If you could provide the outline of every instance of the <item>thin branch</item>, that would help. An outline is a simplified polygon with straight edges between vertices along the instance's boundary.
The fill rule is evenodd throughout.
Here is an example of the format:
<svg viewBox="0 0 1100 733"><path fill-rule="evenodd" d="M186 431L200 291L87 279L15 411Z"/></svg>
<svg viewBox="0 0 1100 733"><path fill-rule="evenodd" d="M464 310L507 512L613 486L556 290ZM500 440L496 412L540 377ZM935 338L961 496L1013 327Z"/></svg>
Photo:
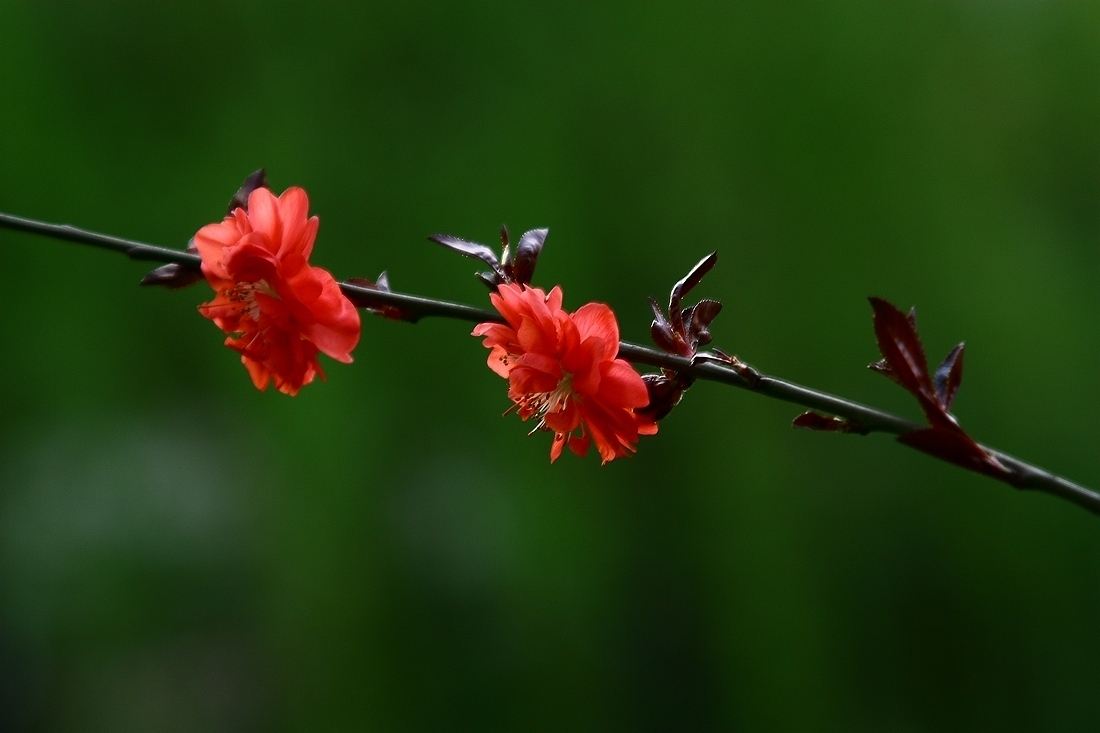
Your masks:
<svg viewBox="0 0 1100 733"><path fill-rule="evenodd" d="M628 342L621 342L619 355L632 362L665 368L690 375L698 379L718 382L843 418L859 426L862 432L876 432L900 435L920 429L922 425L854 401L764 374L747 379L737 370L719 363L684 358ZM0 213L0 228L6 228L116 251L136 260L175 263L198 270L201 260L197 254L96 233L70 226L47 223ZM393 306L416 318L432 316L474 322L501 321L496 312L457 303L396 292L386 292L343 281L340 288L359 302L374 306ZM1065 499L1095 514L1100 514L1100 494L1039 467L987 446L982 446L1012 472L1012 485L1018 488L1038 491Z"/></svg>

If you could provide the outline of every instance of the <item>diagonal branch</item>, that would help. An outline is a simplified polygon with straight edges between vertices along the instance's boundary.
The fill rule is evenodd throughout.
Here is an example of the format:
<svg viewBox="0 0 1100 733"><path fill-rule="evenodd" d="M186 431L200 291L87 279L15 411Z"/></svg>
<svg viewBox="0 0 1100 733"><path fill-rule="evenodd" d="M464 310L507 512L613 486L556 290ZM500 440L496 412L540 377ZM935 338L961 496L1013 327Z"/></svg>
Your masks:
<svg viewBox="0 0 1100 733"><path fill-rule="evenodd" d="M866 405L765 374L746 379L743 372L724 364L681 357L627 342L621 342L619 355L632 362L670 369L699 379L723 383L769 397L841 417L859 426L860 431L902 435L920 429L921 425ZM201 260L197 254L92 232L67 225L52 224L0 213L0 227L120 252L135 260L175 263L198 270ZM343 281L340 288L359 303L370 306L393 306L416 318L432 316L472 322L502 321L498 313L463 304L396 292L378 290ZM1100 494L1039 467L987 446L981 446L1007 467L1012 475L1010 483L1017 488L1042 492L1067 500L1095 514L1100 514Z"/></svg>

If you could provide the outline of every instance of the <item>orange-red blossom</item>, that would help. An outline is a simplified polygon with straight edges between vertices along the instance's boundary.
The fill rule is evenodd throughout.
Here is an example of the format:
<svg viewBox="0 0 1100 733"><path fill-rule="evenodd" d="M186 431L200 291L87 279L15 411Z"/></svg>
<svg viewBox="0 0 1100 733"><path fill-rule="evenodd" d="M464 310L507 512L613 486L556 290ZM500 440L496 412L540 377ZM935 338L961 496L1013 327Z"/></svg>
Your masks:
<svg viewBox="0 0 1100 733"><path fill-rule="evenodd" d="M278 198L267 188L258 188L249 195L247 208L237 208L221 222L203 226L193 240L202 259L202 271L216 294L213 300L200 306L200 312L227 334L225 345L241 353L241 359L257 389L264 390L272 381L278 390L292 396L322 372L318 360L318 352L345 363L352 362L351 353L360 338L360 320L356 308L343 294L329 271L308 264L319 224L318 217L308 217L309 198L302 188L289 188Z"/></svg>
<svg viewBox="0 0 1100 733"><path fill-rule="evenodd" d="M627 361L616 358L619 347L619 330L613 311L605 304L589 303L570 314L562 309L562 290L555 286L548 295L542 289L503 283L489 299L507 323L480 323L471 334L485 337L483 343L490 351L488 367L509 381L509 396L522 419L538 419L535 429L554 432L550 455L552 463L559 457L565 444L576 454L584 455L592 441L605 463L634 452L639 436L657 433L657 425L636 415L634 409L645 406L649 400L643 380Z"/></svg>

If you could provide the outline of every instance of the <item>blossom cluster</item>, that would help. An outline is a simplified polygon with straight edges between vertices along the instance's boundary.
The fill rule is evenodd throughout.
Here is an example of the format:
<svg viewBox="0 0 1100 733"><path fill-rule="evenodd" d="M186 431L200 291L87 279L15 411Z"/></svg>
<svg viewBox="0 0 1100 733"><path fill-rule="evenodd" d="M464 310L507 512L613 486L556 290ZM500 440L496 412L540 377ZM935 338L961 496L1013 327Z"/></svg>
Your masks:
<svg viewBox="0 0 1100 733"><path fill-rule="evenodd" d="M527 231L513 249L503 229L504 255L499 259L487 246L440 234L432 240L486 263L491 271L478 275L492 290L488 298L501 319L478 324L472 331L489 350L488 367L508 382L509 411L534 424L530 433L551 432L550 460L555 462L565 449L582 456L593 446L604 464L635 452L640 436L658 432L650 384L625 360L619 357L619 326L613 310L604 303L588 303L571 312L565 309L560 285L547 291L529 283L548 230ZM226 334L225 345L237 352L255 387L264 391L269 385L292 397L322 373L319 354L349 364L360 337L359 300L347 296L329 271L309 264L320 221L310 214L307 192L294 186L277 196L268 188L262 171L252 175L234 197L223 220L199 228L190 246L201 258L201 269L215 296L198 310ZM173 265L151 272L145 282L176 287L191 283L191 276ZM376 282L357 280L348 282L388 290L384 275ZM386 316L402 317L396 309L373 309Z"/></svg>
<svg viewBox="0 0 1100 733"><path fill-rule="evenodd" d="M910 393L919 403L926 424L913 423L852 401L762 374L739 358L711 346L713 321L722 311L722 302L705 298L692 303L686 298L718 261L716 252L707 255L672 286L666 305L651 299L650 336L658 351L620 341L618 319L608 304L588 302L575 310L566 310L561 285L545 288L532 284L536 265L548 237L548 229L529 229L513 244L505 227L500 230L500 249L447 234L431 235L429 240L487 266L476 277L490 289L489 300L496 312L391 291L386 271L373 280L353 278L338 282L328 270L310 264L320 221L309 213L309 199L303 188L291 187L278 196L269 189L263 170L251 174L230 201L223 219L199 228L185 253L0 213L0 226L106 247L138 259L168 262L146 274L141 284L180 289L205 279L215 294L197 310L225 333L224 344L236 352L257 390L271 387L292 397L323 373L320 356L349 364L362 335L359 310L410 323L430 314L481 322L471 331L488 350L489 369L507 382L508 410L533 426L529 434L550 433L550 462L557 461L566 448L580 456L594 447L604 464L635 453L642 436L654 435L697 378L718 381L812 408L793 419L793 426L815 431L853 433L888 432L909 447L1020 488L1038 488L1100 513L1100 494L976 442L952 411L963 377L964 343L954 347L934 370L930 369L913 310L906 313L882 298L870 297L875 337L881 357L868 366ZM656 365L657 371L639 375L630 362Z"/></svg>
<svg viewBox="0 0 1100 733"><path fill-rule="evenodd" d="M562 308L563 290L557 286L547 293L538 288L505 282L489 298L506 323L480 323L471 334L484 337L483 345L490 349L487 366L510 383L508 395L522 420L537 419L535 430L546 430L555 434L550 451L551 461L556 461L565 446L578 455L585 454L593 442L604 463L634 452L639 436L657 433L657 424L635 412L650 402L644 381L627 361L617 358L620 331L614 314L606 304L589 303L570 314Z"/></svg>
<svg viewBox="0 0 1100 733"><path fill-rule="evenodd" d="M308 264L319 225L318 217L308 217L309 198L302 188L290 188L277 198L265 187L258 187L249 193L246 204L231 211L221 222L201 227L193 242L202 260L202 271L215 293L214 299L200 306L200 312L228 335L224 344L238 353L255 386L262 391L271 383L280 391L293 396L323 372L318 361L319 352L347 364L360 337L360 318L354 305L342 293L338 283L328 271Z"/></svg>

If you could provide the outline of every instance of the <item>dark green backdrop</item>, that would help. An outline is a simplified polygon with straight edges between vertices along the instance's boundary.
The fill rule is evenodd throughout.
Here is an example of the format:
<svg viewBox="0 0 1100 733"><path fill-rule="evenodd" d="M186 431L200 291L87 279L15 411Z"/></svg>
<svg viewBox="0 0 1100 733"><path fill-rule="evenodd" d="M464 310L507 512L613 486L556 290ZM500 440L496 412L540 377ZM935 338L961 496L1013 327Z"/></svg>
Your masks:
<svg viewBox="0 0 1100 733"><path fill-rule="evenodd" d="M356 363L294 398L256 392L218 332L194 311L208 290L150 291L134 287L144 268L119 256L2 232L0 335L0 729L53 731L754 730L902 731L1095 729L1100 678L1100 521L1078 509L939 464L883 439L792 432L794 407L702 383L634 458L600 468L594 458L547 464L548 439L500 416L506 395L465 323L366 321ZM978 437L1095 486L1100 480L1096 411L1100 401L1100 7L1051 1L524 4L192 2L168 9L136 0L72 3L0 0L0 210L176 246L216 217L243 175L263 164L275 186L304 185L322 222L315 260L343 277L390 271L395 288L484 304L473 266L425 242L437 230L490 240L497 226L552 228L537 280L564 285L569 307L597 298L615 306L628 339L647 337L646 296L659 295L704 253L717 247L722 262L699 292L726 301L715 343L777 374L915 415L909 396L863 368L875 356L866 295L919 305L927 347L937 356L962 337L970 344L958 413Z"/></svg>

